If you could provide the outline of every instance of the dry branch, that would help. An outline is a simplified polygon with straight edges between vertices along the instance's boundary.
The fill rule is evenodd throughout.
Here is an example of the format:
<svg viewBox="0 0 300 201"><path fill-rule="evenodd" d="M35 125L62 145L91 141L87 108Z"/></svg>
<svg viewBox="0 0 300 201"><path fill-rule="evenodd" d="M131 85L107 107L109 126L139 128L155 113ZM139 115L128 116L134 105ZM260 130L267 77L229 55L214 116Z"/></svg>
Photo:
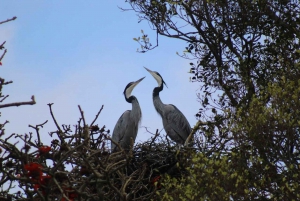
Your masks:
<svg viewBox="0 0 300 201"><path fill-rule="evenodd" d="M23 105L32 105L36 104L35 98L33 95L31 98L31 101L23 102L19 102L4 104L0 105L0 108L10 107L14 106L18 106L16 107Z"/></svg>
<svg viewBox="0 0 300 201"><path fill-rule="evenodd" d="M18 18L15 16L11 18L0 22L0 24L3 24L14 20Z"/></svg>

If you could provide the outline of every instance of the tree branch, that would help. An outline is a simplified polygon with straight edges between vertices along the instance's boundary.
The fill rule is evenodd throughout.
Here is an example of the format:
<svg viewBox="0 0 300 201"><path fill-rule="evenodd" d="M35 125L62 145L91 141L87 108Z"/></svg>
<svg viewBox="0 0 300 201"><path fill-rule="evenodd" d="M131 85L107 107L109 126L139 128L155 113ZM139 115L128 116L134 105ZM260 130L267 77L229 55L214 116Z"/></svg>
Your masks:
<svg viewBox="0 0 300 201"><path fill-rule="evenodd" d="M98 117L103 109L104 105L103 104L96 116L92 123L91 122L90 127L92 127L95 122L98 118Z"/></svg>
<svg viewBox="0 0 300 201"><path fill-rule="evenodd" d="M50 113L55 124L59 131L62 132L62 131L54 116L52 109L52 107L53 103L49 103L48 105L50 110Z"/></svg>
<svg viewBox="0 0 300 201"><path fill-rule="evenodd" d="M38 140L38 146L42 145L41 144L40 136L39 131L39 127L42 127L43 129L43 127L48 121L47 119L44 123L36 125L36 126L29 125L29 127L30 127L36 130L36 132Z"/></svg>
<svg viewBox="0 0 300 201"><path fill-rule="evenodd" d="M15 16L11 18L4 21L1 21L0 24L2 24L6 23L10 21L12 21L18 18Z"/></svg>
<svg viewBox="0 0 300 201"><path fill-rule="evenodd" d="M25 102L19 102L4 104L0 105L0 108L10 107L14 106L18 106L16 107L23 105L32 105L36 104L35 98L34 95L31 97L31 101Z"/></svg>
<svg viewBox="0 0 300 201"><path fill-rule="evenodd" d="M0 60L1 62L7 52L7 50L6 48L0 58ZM0 48L0 50L2 46L3 47L1 44Z"/></svg>
<svg viewBox="0 0 300 201"><path fill-rule="evenodd" d="M0 50L4 49L4 45L6 42L5 40L0 46Z"/></svg>
<svg viewBox="0 0 300 201"><path fill-rule="evenodd" d="M193 136L199 128L201 125L205 125L207 124L201 121L198 121L194 127L193 128L191 132L186 140L184 144L185 147L188 146L189 142L192 138Z"/></svg>

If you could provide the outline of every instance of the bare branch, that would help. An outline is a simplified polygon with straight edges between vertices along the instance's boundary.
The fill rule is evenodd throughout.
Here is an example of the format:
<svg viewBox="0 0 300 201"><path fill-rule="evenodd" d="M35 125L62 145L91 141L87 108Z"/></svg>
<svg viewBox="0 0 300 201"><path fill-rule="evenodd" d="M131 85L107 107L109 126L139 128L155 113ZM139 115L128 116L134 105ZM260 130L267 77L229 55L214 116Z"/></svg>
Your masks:
<svg viewBox="0 0 300 201"><path fill-rule="evenodd" d="M6 23L10 21L12 21L18 18L15 16L11 18L0 22L0 24Z"/></svg>
<svg viewBox="0 0 300 201"><path fill-rule="evenodd" d="M9 95L7 95L3 97L0 101L1 102L3 102L7 97L8 99Z"/></svg>
<svg viewBox="0 0 300 201"><path fill-rule="evenodd" d="M50 104L46 104L49 106L50 112L50 113L55 124L57 128L60 132L62 131L55 118L53 113L52 108L53 103L48 103Z"/></svg>
<svg viewBox="0 0 300 201"><path fill-rule="evenodd" d="M7 52L7 50L6 48L0 58L0 60L1 62ZM2 47L1 45L0 48Z"/></svg>
<svg viewBox="0 0 300 201"><path fill-rule="evenodd" d="M36 130L36 132L38 140L38 146L42 145L41 144L40 136L39 131L39 127L42 127L43 129L43 127L48 121L47 119L44 123L36 125L36 126L29 125L29 127L30 127Z"/></svg>
<svg viewBox="0 0 300 201"><path fill-rule="evenodd" d="M7 85L13 83L13 81L4 82L5 80L1 78L0 79L0 83L1 81L0 85Z"/></svg>
<svg viewBox="0 0 300 201"><path fill-rule="evenodd" d="M4 49L4 45L6 42L5 40L0 46L0 50Z"/></svg>
<svg viewBox="0 0 300 201"><path fill-rule="evenodd" d="M83 120L84 126L86 125L86 120L85 122L84 114L83 110L82 110L80 105L78 105L78 107L80 111L82 120Z"/></svg>
<svg viewBox="0 0 300 201"><path fill-rule="evenodd" d="M31 98L31 101L25 102L18 102L6 104L0 105L0 108L10 107L14 106L18 106L16 107L23 105L32 105L36 104L35 98L33 95Z"/></svg>
<svg viewBox="0 0 300 201"><path fill-rule="evenodd" d="M102 105L100 109L92 123L91 122L90 127L92 127L95 122L98 118L98 117L103 109L104 105Z"/></svg>
<svg viewBox="0 0 300 201"><path fill-rule="evenodd" d="M189 141L193 138L193 136L199 128L201 125L205 125L208 123L203 123L202 121L198 121L194 127L193 128L191 132L186 140L184 144L185 147L189 145Z"/></svg>

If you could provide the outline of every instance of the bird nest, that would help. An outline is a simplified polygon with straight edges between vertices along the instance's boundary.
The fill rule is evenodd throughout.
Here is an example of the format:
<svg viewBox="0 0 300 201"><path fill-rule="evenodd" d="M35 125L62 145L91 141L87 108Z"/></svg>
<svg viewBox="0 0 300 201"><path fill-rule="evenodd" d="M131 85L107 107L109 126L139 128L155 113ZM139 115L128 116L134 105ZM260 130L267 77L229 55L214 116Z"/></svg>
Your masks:
<svg viewBox="0 0 300 201"><path fill-rule="evenodd" d="M185 172L185 160L189 157L186 157L187 153L192 149L186 149L175 146L167 140L162 140L164 139L157 134L153 138L145 142L138 144L128 151L123 150L113 153L105 155L102 161L106 161L109 168L106 172L106 183L103 183L103 191L106 195L110 194L111 200L143 200L152 198L157 190L163 188L160 183L160 180L163 175L167 174L172 177L181 177Z"/></svg>
<svg viewBox="0 0 300 201"><path fill-rule="evenodd" d="M13 182L18 182L18 186L23 189L24 193L20 191L16 194L10 195L14 200L110 200L148 200L155 197L157 191L164 188L160 183L161 178L166 174L173 177L179 177L185 174L185 162L187 158L189 149L180 148L158 134L147 141L137 144L128 151L122 149L118 152L110 153L106 147L110 142L109 131L104 128L88 129L79 126L74 135L68 135L59 131L52 132L61 138L52 140L51 145L47 146L32 141L32 133L27 136L13 134L11 137L15 137L25 142L25 146L19 150L6 139L0 139L1 143L1 147L5 149L5 160L2 161L2 172L3 180L7 179ZM0 197L8 197L7 194L0 194ZM63 127L68 131L69 127Z"/></svg>

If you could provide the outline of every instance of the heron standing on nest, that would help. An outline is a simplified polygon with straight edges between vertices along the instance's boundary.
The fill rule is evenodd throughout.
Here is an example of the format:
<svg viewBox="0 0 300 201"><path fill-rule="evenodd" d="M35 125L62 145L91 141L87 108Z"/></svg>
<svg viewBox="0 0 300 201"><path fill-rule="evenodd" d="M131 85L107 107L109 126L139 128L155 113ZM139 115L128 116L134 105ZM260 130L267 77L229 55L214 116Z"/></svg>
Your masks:
<svg viewBox="0 0 300 201"><path fill-rule="evenodd" d="M134 82L130 82L125 88L124 93L125 99L127 102L132 104L132 110L128 110L123 113L117 122L113 131L112 138L112 140L120 145L123 149L128 150L136 138L138 130L138 126L141 119L141 111L139 103L136 97L132 95L131 94L133 90L145 77L142 78ZM111 143L111 151L113 152L118 150L118 148L116 144L112 142Z"/></svg>
<svg viewBox="0 0 300 201"><path fill-rule="evenodd" d="M154 78L157 82L159 87L155 87L153 91L153 103L156 110L160 115L162 119L164 128L166 132L167 135L174 141L178 144L183 145L191 132L191 127L185 116L183 114L177 107L171 104L166 104L162 103L161 98L160 100L159 94L163 89L163 85L167 86L162 77L158 72L149 70L145 67L144 67ZM188 145L188 146L192 146L192 142L191 141Z"/></svg>

